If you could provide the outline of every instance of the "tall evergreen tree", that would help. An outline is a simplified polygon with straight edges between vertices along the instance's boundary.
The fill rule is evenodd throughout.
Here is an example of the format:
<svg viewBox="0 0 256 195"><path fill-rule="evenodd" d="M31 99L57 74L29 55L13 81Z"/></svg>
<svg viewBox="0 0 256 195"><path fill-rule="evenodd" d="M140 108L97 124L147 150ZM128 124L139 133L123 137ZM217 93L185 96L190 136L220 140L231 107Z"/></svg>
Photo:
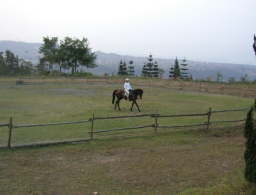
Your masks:
<svg viewBox="0 0 256 195"><path fill-rule="evenodd" d="M170 78L174 78L175 79L180 78L181 74L180 73L179 63L177 57L176 57L174 66L171 66L169 73L170 73L169 76Z"/></svg>
<svg viewBox="0 0 256 195"><path fill-rule="evenodd" d="M131 61L130 59L127 71L127 74L130 76L134 76L134 67L132 59Z"/></svg>
<svg viewBox="0 0 256 195"><path fill-rule="evenodd" d="M118 75L128 75L127 70L126 62L124 60L124 63L121 59L118 70Z"/></svg>
<svg viewBox="0 0 256 195"><path fill-rule="evenodd" d="M187 61L185 58L181 61L183 62L179 65L181 65L180 72L181 79L185 80L189 78L188 68L185 66L189 65L185 62Z"/></svg>
<svg viewBox="0 0 256 195"><path fill-rule="evenodd" d="M160 77L159 76L159 70L157 62L155 62L153 66L152 76L156 78Z"/></svg>
<svg viewBox="0 0 256 195"><path fill-rule="evenodd" d="M174 66L172 65L169 72L169 78L174 78Z"/></svg>
<svg viewBox="0 0 256 195"><path fill-rule="evenodd" d="M244 174L245 179L250 182L256 184L256 125L256 121L254 115L255 115L256 107L256 98L253 106L251 106L251 107L247 114L245 127L244 130L244 136L246 140L246 148L244 153L245 165L246 163Z"/></svg>
<svg viewBox="0 0 256 195"><path fill-rule="evenodd" d="M149 61L145 64L144 65L142 69L142 76L145 77L159 77L159 70L157 62L153 63L153 58L152 54L150 54L148 60Z"/></svg>
<svg viewBox="0 0 256 195"><path fill-rule="evenodd" d="M147 75L148 77L152 77L153 71L153 64L152 60L153 62L153 58L152 54L150 54L148 59L148 63L146 64L147 66L147 71L148 69Z"/></svg>
<svg viewBox="0 0 256 195"><path fill-rule="evenodd" d="M148 72L146 64L144 63L143 67L142 68L142 72L141 76L144 77L146 77Z"/></svg>

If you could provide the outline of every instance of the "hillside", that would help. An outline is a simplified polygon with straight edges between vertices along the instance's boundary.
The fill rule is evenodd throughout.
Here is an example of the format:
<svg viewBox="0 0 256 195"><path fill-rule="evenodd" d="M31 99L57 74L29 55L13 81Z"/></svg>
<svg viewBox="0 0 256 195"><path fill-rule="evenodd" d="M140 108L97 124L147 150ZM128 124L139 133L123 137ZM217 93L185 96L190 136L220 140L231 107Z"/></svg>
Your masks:
<svg viewBox="0 0 256 195"><path fill-rule="evenodd" d="M241 64L216 63L210 62L190 61L187 59L188 66L189 72L193 77L193 79L203 79L205 80L209 77L216 81L218 72L222 75L223 81L227 81L233 77L237 81L238 81L247 74L248 75L247 80L256 80L256 66ZM96 62L99 66L93 69L88 69L85 71L91 72L96 75L102 76L106 73L110 75L116 75L118 68L120 60L126 61L127 64L131 60L133 60L135 67L135 74L140 77L141 73L142 67L147 61L148 55L144 57L139 57L124 55L120 55L112 53L105 53L100 51L96 51L97 58ZM7 50L11 51L20 58L26 59L30 59L34 64L38 63L39 55L38 50L42 43L31 43L11 41L0 41L0 52L4 52ZM152 54L154 59L158 64L159 68L164 69L164 74L163 78L167 79L169 74L170 67L174 64L174 59L167 59L155 58L154 54ZM180 64L182 59L178 57Z"/></svg>

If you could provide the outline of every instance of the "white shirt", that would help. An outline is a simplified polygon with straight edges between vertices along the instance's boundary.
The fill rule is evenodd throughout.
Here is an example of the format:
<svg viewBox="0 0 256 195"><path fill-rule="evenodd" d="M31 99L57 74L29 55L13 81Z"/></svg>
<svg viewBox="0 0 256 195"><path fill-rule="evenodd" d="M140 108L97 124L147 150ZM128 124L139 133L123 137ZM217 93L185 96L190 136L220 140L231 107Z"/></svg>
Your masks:
<svg viewBox="0 0 256 195"><path fill-rule="evenodd" d="M127 90L132 89L130 83L129 82L125 82L124 84L124 88L127 89Z"/></svg>

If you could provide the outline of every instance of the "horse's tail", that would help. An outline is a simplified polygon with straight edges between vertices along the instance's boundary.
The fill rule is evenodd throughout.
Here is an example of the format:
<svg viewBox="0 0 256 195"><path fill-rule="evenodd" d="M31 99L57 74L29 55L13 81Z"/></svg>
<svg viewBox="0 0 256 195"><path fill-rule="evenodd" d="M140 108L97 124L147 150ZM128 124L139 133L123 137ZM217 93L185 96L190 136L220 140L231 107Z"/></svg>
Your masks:
<svg viewBox="0 0 256 195"><path fill-rule="evenodd" d="M118 90L114 90L113 93L112 104L114 104L116 92Z"/></svg>

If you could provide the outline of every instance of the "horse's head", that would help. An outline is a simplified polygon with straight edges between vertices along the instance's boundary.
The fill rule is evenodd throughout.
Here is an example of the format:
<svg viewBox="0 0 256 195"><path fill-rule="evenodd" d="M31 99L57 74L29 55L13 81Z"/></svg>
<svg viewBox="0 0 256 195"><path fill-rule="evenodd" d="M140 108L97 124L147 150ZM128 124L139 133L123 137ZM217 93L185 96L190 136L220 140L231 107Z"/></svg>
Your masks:
<svg viewBox="0 0 256 195"><path fill-rule="evenodd" d="M144 90L138 89L138 99L142 99L143 91Z"/></svg>

